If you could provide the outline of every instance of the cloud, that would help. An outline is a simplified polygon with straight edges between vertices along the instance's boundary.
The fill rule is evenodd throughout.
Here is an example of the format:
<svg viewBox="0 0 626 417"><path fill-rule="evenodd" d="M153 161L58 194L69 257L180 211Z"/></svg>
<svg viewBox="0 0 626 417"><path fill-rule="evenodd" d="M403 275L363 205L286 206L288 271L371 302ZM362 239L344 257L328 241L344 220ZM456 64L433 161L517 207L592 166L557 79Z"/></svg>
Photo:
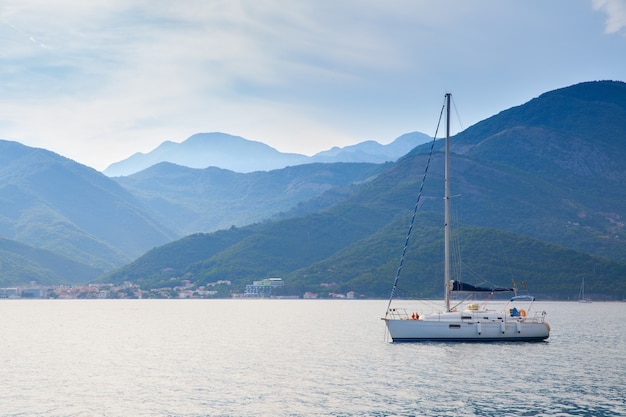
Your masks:
<svg viewBox="0 0 626 417"><path fill-rule="evenodd" d="M187 2L108 1L79 3L69 0L52 2L26 0L6 3L0 19L13 35L2 59L13 64L5 68L14 81L3 88L5 97L11 97L11 124L31 125L26 139L37 141L52 136L82 141L118 130L144 137L169 123L189 123L192 115L206 109L208 126L233 128L238 124L233 118L239 118L241 130L250 131L245 125L260 126L259 118L283 113L285 130L296 120L309 127L318 125L314 116L300 116L293 106L309 107L310 99L332 101L331 89L352 85L356 90L368 82L364 73L409 65L400 48L383 35L387 26L380 16L397 17L398 6L382 8L374 1L375 10L360 3L262 1L256 2L205 1ZM258 117L241 117L243 112L256 113ZM319 132L324 135L335 129L327 127ZM36 49L35 45L47 45L46 51ZM263 102L263 110L252 108ZM235 109L227 114L224 108Z"/></svg>
<svg viewBox="0 0 626 417"><path fill-rule="evenodd" d="M453 91L459 104L472 97L462 114L469 124L551 89L590 79L606 78L619 79L625 65L623 55L608 52L598 45L589 4L561 0L539 2L387 0L305 0L186 0L174 2L163 0L2 0L0 20L0 136L49 149L100 169L137 151L149 151L165 140L183 140L195 132L222 131L267 143L282 151L311 153L368 139L388 141L408 131L419 130L429 134L444 92ZM594 3L594 9L616 16L616 3L601 1Z"/></svg>
<svg viewBox="0 0 626 417"><path fill-rule="evenodd" d="M608 34L620 33L626 37L626 3L622 0L593 0L593 6L594 10L601 10L607 15L605 31Z"/></svg>

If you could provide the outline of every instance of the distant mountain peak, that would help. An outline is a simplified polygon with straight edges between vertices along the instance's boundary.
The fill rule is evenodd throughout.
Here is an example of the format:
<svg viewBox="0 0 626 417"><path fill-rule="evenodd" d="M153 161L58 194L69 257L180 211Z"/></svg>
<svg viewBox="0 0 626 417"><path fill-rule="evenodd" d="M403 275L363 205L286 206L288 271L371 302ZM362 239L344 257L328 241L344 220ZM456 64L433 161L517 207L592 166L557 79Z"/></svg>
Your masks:
<svg viewBox="0 0 626 417"><path fill-rule="evenodd" d="M370 140L342 148L334 147L330 150L321 152L311 157L301 154L281 152L261 142L249 140L242 137L219 132L194 134L180 143L165 141L149 153L136 153L124 160L111 164L103 173L110 177L131 175L161 162L167 162L191 168L204 168L212 166L241 173L279 169L291 166L319 162L357 162L380 163L396 160L407 153L413 148L430 139L427 135L416 132L403 135L388 145L382 145L374 140Z"/></svg>
<svg viewBox="0 0 626 417"><path fill-rule="evenodd" d="M271 147L262 143L219 132L197 133L180 143L169 141L164 142L148 153L137 153L126 159L110 165L104 172L107 176L123 176L135 173L161 162L168 162L192 168L203 168L214 166L242 173L272 169L277 165L287 165L299 163L307 157L303 155L282 153Z"/></svg>
<svg viewBox="0 0 626 417"><path fill-rule="evenodd" d="M619 81L601 80L603 81L589 81L558 89L544 93L539 97L565 96L587 102L610 102L626 109L626 83Z"/></svg>

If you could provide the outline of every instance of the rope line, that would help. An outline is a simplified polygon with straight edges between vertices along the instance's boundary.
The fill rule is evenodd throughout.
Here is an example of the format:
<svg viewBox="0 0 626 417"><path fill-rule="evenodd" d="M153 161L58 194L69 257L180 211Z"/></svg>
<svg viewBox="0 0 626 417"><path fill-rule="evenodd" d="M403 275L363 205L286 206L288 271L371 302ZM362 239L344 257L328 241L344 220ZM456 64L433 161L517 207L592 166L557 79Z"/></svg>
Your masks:
<svg viewBox="0 0 626 417"><path fill-rule="evenodd" d="M422 179L419 191L409 226L407 232L404 246L395 277L385 315L386 318L389 313L391 303L396 293L398 281L400 276L409 242L410 237L421 198L431 160L435 143L445 108L445 103L441 110L439 119L431 145L427 162Z"/></svg>

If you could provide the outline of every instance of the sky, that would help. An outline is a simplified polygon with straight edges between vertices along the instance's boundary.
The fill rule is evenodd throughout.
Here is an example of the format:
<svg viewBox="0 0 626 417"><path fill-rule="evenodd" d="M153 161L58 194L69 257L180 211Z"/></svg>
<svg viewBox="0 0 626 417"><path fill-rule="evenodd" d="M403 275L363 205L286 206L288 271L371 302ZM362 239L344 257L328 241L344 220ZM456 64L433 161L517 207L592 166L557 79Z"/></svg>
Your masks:
<svg viewBox="0 0 626 417"><path fill-rule="evenodd" d="M181 142L197 132L223 132L268 144L277 150L311 155L334 146L341 147L372 139L385 144L406 133L417 131L433 136L445 93L452 92L461 130L509 108L520 105L545 92L586 81L601 80L626 81L626 0L475 0L86 0L0 0L0 138L52 151L99 170L139 152L147 153L166 140Z"/></svg>

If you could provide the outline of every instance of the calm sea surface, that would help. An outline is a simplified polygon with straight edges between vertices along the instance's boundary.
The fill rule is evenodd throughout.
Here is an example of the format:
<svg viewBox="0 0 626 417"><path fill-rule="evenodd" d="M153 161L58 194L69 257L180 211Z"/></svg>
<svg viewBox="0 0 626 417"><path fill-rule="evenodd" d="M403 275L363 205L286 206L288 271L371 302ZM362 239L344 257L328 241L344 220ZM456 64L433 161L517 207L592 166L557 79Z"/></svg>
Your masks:
<svg viewBox="0 0 626 417"><path fill-rule="evenodd" d="M547 343L453 344L435 343L393 344L386 341L382 320L387 301L245 300L1 300L0 305L0 416L626 416L626 303L536 303L537 308L546 310L553 331Z"/></svg>

